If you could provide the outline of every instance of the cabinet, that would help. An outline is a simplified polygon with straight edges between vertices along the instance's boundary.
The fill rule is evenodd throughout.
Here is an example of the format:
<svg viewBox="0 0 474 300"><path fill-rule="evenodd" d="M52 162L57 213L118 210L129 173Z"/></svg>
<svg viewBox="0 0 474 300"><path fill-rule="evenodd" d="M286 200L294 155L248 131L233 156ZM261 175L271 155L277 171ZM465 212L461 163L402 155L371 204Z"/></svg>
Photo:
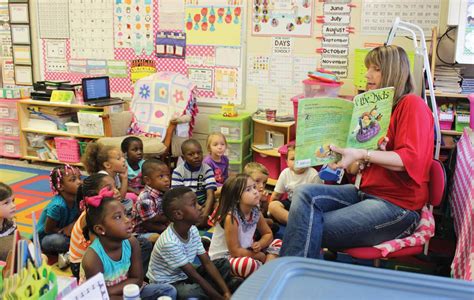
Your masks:
<svg viewBox="0 0 474 300"><path fill-rule="evenodd" d="M455 121L452 122L451 129L440 129L441 135L440 160L444 161L450 156L450 151L456 148L456 144L462 134L462 132L455 130ZM437 104L439 106L444 103L453 103L455 107L458 103L463 103L467 106L469 103L467 94L443 93L435 91L435 95ZM429 91L426 91L428 98L429 96ZM454 119L456 120L456 111Z"/></svg>
<svg viewBox="0 0 474 300"><path fill-rule="evenodd" d="M231 172L240 173L246 164L251 161L252 156L251 152L252 130L252 126L250 114L246 113L242 113L236 117L224 117L220 114L216 114L209 116L209 133L216 132L222 133L225 137L228 145L226 154L229 159L229 169Z"/></svg>
<svg viewBox="0 0 474 300"><path fill-rule="evenodd" d="M31 110L40 111L47 109L61 108L68 109L72 113L73 117L80 111L85 111L94 112L101 115L103 122L104 132L104 136L111 136L111 128L110 121L108 117L109 113L123 111L123 104L101 107L95 107L84 105L60 103L52 103L47 101L25 100L21 100L17 102L18 116L20 126L19 135L19 156L27 160L34 161L44 161L61 164L66 163L78 166L83 166L80 162L80 149L84 149L87 141L98 139L102 136L68 132L63 130L46 129L47 126L39 128L30 122L30 114ZM61 141L61 149L55 149L59 152L64 150L69 153L55 153L59 157L71 156L74 158L66 161L62 159L58 159L39 157L38 148L32 147L30 142L27 137L29 133L39 136L46 136L49 138L55 138L56 142Z"/></svg>
<svg viewBox="0 0 474 300"><path fill-rule="evenodd" d="M269 150L262 150L255 147L255 145L266 144L266 131L275 131L284 135L284 143L287 144L295 139L295 133L296 127L294 121L288 122L274 122L253 118L254 134L252 144L253 155L254 161L261 163L269 170L269 176L268 185L275 185L281 170L280 154L277 147Z"/></svg>
<svg viewBox="0 0 474 300"><path fill-rule="evenodd" d="M18 99L8 99L0 98L0 156L6 157L19 158L20 156L20 149L19 126L17 108L17 103Z"/></svg>

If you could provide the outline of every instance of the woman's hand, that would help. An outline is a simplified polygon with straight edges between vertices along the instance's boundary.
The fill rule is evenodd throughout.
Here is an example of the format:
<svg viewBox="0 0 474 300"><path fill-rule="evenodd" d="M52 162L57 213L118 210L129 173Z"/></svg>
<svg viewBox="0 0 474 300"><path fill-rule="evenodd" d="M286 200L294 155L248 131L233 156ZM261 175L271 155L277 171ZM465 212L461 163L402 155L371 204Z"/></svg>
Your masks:
<svg viewBox="0 0 474 300"><path fill-rule="evenodd" d="M389 141L389 138L386 136L385 136L379 140L378 143L378 150L385 151L386 151L386 147Z"/></svg>
<svg viewBox="0 0 474 300"><path fill-rule="evenodd" d="M331 151L341 154L342 157L341 160L335 163L329 164L329 166L333 169L339 168L343 168L345 169L358 160L363 160L365 155L366 151L362 149L348 148L339 148L333 145L330 146Z"/></svg>

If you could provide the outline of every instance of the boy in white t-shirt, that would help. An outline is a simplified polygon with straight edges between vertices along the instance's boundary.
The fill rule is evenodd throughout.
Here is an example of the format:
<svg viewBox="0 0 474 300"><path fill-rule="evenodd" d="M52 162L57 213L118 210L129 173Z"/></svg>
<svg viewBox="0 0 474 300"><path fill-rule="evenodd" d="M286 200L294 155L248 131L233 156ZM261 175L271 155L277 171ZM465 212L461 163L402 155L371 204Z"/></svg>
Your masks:
<svg viewBox="0 0 474 300"><path fill-rule="evenodd" d="M295 145L289 145L287 155L287 168L283 170L279 177L271 197L268 212L278 223L286 225L288 220L288 212L290 208L293 191L297 186L308 183L323 183L323 181L319 178L318 173L314 168L309 168L295 169L294 165L295 153ZM287 192L287 199L282 199L282 196Z"/></svg>

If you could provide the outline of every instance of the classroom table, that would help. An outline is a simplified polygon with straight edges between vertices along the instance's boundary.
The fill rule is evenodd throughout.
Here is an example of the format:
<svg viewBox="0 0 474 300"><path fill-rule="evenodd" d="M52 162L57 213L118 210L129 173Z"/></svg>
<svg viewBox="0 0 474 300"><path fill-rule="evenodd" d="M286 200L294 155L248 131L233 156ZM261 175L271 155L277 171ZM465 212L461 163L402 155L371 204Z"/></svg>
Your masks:
<svg viewBox="0 0 474 300"><path fill-rule="evenodd" d="M403 299L431 300L436 299L473 299L474 291L474 282L436 276L348 264L344 263L297 257L284 257L273 260L264 265L248 278L244 282L233 295L232 300L267 299L277 300L284 299Z"/></svg>
<svg viewBox="0 0 474 300"><path fill-rule="evenodd" d="M474 135L470 128L464 128L464 132L457 144L457 157L450 199L450 204L454 220L454 227L457 238L457 243L454 258L451 267L451 272L453 277L472 281L474 280L474 188Z"/></svg>

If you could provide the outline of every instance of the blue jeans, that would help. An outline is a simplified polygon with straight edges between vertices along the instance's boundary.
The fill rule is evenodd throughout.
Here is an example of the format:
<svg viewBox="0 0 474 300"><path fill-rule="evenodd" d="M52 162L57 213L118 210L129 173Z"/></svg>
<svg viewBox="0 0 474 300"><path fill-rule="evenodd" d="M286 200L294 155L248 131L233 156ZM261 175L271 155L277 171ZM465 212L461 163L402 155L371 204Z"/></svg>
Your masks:
<svg viewBox="0 0 474 300"><path fill-rule="evenodd" d="M336 249L376 245L382 242L410 235L416 227L420 217L417 212L404 209L387 201L364 193L358 190L352 185L341 185L306 184L296 188L293 197L280 256L297 256L315 258L320 258L321 247Z"/></svg>
<svg viewBox="0 0 474 300"><path fill-rule="evenodd" d="M41 240L40 242L43 253L49 254L51 255L60 254L68 252L69 249L70 239L69 237L63 234L59 233L52 233L54 234L49 234L44 236Z"/></svg>
<svg viewBox="0 0 474 300"><path fill-rule="evenodd" d="M146 285L142 288L142 289L140 293L140 298L143 300L156 300L158 297L163 296L168 296L175 300L177 296L177 292L175 287L174 286L170 284L165 284L151 283Z"/></svg>

